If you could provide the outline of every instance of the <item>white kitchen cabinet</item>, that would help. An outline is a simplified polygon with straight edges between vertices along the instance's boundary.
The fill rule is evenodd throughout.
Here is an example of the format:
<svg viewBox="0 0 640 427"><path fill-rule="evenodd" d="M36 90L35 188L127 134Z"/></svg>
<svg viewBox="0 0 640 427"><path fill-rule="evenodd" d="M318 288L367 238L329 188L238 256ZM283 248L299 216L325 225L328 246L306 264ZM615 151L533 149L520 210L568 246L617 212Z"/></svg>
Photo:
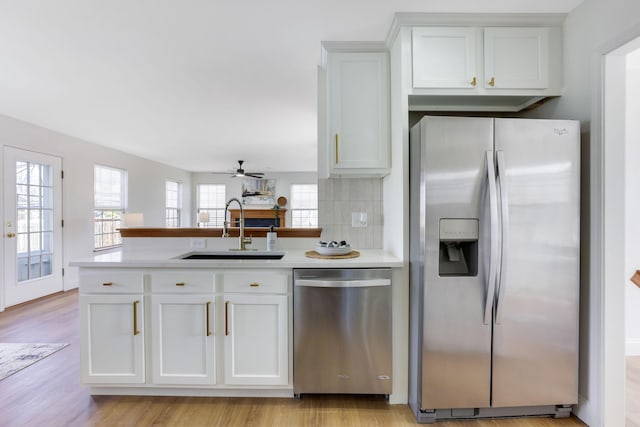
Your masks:
<svg viewBox="0 0 640 427"><path fill-rule="evenodd" d="M79 299L80 314L81 348L81 374L82 382L86 384L137 384L145 382L144 345L144 302L142 294L94 294L92 295L81 295Z"/></svg>
<svg viewBox="0 0 640 427"><path fill-rule="evenodd" d="M237 385L288 385L287 295L259 295L225 294L225 383Z"/></svg>
<svg viewBox="0 0 640 427"><path fill-rule="evenodd" d="M329 176L384 176L390 172L389 121L389 63L387 50L378 46L374 49L363 47L361 51L334 44L324 44L325 52L326 86L326 99L323 103L326 107L326 118L321 113L319 126L326 126L325 140L320 143L327 145L319 149L319 167L321 171L326 168Z"/></svg>
<svg viewBox="0 0 640 427"><path fill-rule="evenodd" d="M81 377L83 384L137 384L145 382L145 329L144 325L145 307L143 295L143 273L129 270L107 269L80 270L80 295L79 299L80 315Z"/></svg>
<svg viewBox="0 0 640 427"><path fill-rule="evenodd" d="M472 27L422 27L413 29L412 42L413 68L413 86L417 88L475 88L479 85L477 69L478 54L477 49L477 40L483 36L480 29Z"/></svg>
<svg viewBox="0 0 640 427"><path fill-rule="evenodd" d="M215 339L214 330L215 308L215 297L211 295L167 295L151 295L151 334L153 369L152 382L156 384L180 384L184 385L195 384L215 384Z"/></svg>
<svg viewBox="0 0 640 427"><path fill-rule="evenodd" d="M484 87L488 89L546 89L549 84L549 29L542 27L520 28L504 27L484 28Z"/></svg>
<svg viewBox="0 0 640 427"><path fill-rule="evenodd" d="M82 382L90 386L93 394L128 394L136 390L146 394L162 394L175 389L186 395L221 395L255 393L256 386L263 394L282 396L290 393L289 314L291 279L291 269L242 269L132 268L122 269L100 268L80 268L81 367Z"/></svg>
<svg viewBox="0 0 640 427"><path fill-rule="evenodd" d="M225 383L235 385L287 385L289 368L288 333L288 292L291 274L280 271L247 270L228 272L224 275L224 298L225 304L224 323L224 333Z"/></svg>
<svg viewBox="0 0 640 427"><path fill-rule="evenodd" d="M150 290L151 321L149 327L151 331L152 379L153 384L211 385L216 383L215 326L215 274L210 271L196 271L185 269L152 271L149 276Z"/></svg>
<svg viewBox="0 0 640 427"><path fill-rule="evenodd" d="M410 110L454 110L517 111L545 97L561 94L561 33L559 28L543 27L412 27L411 38L412 90L410 100Z"/></svg>

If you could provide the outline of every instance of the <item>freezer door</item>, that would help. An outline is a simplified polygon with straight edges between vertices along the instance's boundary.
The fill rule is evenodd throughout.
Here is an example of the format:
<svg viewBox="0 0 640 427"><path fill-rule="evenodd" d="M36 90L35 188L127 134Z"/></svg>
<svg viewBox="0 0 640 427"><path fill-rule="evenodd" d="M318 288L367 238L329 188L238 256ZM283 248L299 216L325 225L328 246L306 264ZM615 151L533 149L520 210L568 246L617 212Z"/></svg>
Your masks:
<svg viewBox="0 0 640 427"><path fill-rule="evenodd" d="M491 336L491 318L485 325L483 321L487 285L489 244L486 213L487 196L487 151L491 159L493 135L493 119L482 118L425 117L420 121L422 140L420 157L422 190L420 194L424 215L424 227L410 233L420 233L421 251L424 255L424 272L422 342L422 368L421 409L488 407L490 402ZM439 275L440 242L440 225L442 219L478 219L479 231L477 250L478 261L476 275Z"/></svg>
<svg viewBox="0 0 640 427"><path fill-rule="evenodd" d="M574 121L495 119L495 142L502 213L502 264L499 277L495 309L492 406L499 407L564 404L577 403L578 370L579 236L579 123Z"/></svg>

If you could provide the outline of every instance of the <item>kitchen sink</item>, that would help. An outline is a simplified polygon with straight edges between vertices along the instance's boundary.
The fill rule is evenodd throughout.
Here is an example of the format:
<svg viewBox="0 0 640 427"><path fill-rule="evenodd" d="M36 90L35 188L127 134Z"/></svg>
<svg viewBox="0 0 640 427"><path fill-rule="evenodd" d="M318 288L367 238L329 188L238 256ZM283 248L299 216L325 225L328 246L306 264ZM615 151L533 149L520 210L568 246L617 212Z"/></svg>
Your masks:
<svg viewBox="0 0 640 427"><path fill-rule="evenodd" d="M225 260L238 259L261 260L269 260L282 259L286 253L282 251L268 251L246 250L228 250L226 251L196 252L192 252L181 255L176 258L190 260L198 259L207 260Z"/></svg>

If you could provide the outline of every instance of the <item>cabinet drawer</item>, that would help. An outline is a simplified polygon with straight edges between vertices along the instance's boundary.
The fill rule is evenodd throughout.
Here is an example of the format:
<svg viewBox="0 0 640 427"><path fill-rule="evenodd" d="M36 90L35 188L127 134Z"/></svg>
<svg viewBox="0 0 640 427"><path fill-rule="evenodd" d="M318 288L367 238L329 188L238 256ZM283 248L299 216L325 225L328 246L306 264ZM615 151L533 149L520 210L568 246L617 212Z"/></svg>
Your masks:
<svg viewBox="0 0 640 427"><path fill-rule="evenodd" d="M214 293L215 275L211 272L202 271L200 272L195 272L191 270L170 270L154 272L150 276L151 293Z"/></svg>
<svg viewBox="0 0 640 427"><path fill-rule="evenodd" d="M262 293L288 293L289 274L284 272L264 271L244 271L242 272L230 272L224 274L224 292Z"/></svg>
<svg viewBox="0 0 640 427"><path fill-rule="evenodd" d="M79 287L81 293L143 293L143 274L139 271L121 271L109 269L90 270L84 269L80 269L79 278Z"/></svg>

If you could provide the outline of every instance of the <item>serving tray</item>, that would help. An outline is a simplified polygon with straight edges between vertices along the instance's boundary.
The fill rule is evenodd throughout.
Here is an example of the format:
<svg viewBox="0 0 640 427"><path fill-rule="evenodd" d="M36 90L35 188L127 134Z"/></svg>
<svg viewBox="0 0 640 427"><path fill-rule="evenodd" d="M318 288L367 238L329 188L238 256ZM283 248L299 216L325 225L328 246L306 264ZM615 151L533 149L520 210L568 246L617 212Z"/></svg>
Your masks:
<svg viewBox="0 0 640 427"><path fill-rule="evenodd" d="M360 256L360 252L353 250L347 254L339 255L320 255L316 250L305 251L305 256L310 258L327 259L342 259L355 258Z"/></svg>

